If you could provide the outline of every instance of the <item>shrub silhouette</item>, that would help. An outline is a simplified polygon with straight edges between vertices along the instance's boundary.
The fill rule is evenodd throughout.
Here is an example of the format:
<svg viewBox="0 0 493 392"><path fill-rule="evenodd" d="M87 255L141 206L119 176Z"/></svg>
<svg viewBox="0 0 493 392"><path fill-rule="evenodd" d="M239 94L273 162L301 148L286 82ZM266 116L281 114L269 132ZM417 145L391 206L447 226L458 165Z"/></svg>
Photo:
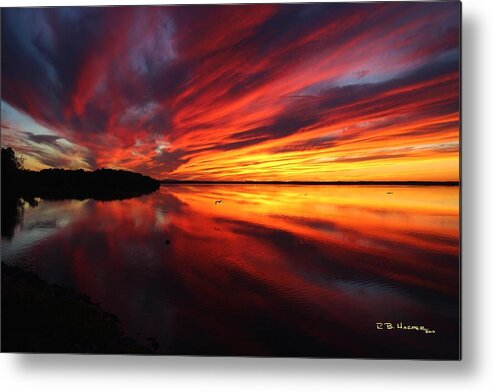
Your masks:
<svg viewBox="0 0 493 392"><path fill-rule="evenodd" d="M24 168L23 166L24 158L16 156L15 152L12 148L8 147L9 148L1 148L1 162L2 172L8 174L13 173Z"/></svg>

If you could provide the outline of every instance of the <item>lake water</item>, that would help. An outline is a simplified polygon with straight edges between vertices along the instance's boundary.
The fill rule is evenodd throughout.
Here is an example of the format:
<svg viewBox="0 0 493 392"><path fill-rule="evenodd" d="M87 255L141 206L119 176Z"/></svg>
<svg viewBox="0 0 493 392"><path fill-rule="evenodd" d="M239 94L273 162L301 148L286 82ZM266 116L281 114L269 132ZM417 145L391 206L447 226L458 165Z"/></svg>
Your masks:
<svg viewBox="0 0 493 392"><path fill-rule="evenodd" d="M37 207L26 206L22 218L11 239L2 238L2 260L34 272L44 279L87 295L121 320L126 334L148 345L147 337L155 337L159 343L159 352L169 354L249 355L352 357L457 358L459 350L459 187L248 185L168 185L149 195L120 201L98 202L91 200L41 201ZM436 333L401 329L377 329L378 322L423 326Z"/></svg>

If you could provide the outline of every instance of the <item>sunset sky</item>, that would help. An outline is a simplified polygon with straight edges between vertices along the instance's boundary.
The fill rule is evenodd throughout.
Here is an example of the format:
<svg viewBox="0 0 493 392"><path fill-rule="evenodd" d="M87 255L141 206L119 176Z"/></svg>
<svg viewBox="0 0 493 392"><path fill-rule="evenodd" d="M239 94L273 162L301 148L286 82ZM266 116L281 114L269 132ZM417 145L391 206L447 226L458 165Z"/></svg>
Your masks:
<svg viewBox="0 0 493 392"><path fill-rule="evenodd" d="M220 180L309 180L313 181L362 180L459 180L459 76L460 2L440 3L367 3L291 5L173 6L91 8L2 9L1 108L2 146L10 146L26 158L25 167L35 169L54 167L94 169L100 167L129 169L159 178Z"/></svg>

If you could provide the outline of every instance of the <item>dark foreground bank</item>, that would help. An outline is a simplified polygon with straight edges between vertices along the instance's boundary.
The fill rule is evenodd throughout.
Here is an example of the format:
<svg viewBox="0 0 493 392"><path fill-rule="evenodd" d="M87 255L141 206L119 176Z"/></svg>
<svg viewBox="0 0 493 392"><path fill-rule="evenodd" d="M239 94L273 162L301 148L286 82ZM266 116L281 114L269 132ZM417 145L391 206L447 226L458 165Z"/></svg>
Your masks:
<svg viewBox="0 0 493 392"><path fill-rule="evenodd" d="M31 352L70 353L89 353L116 354L120 353L141 354L152 354L154 351L123 335L120 323L117 317L103 311L98 305L91 302L89 298L67 289L54 285L49 284L35 275L15 266L10 266L2 262L1 269L1 293L2 319L1 348L2 352Z"/></svg>

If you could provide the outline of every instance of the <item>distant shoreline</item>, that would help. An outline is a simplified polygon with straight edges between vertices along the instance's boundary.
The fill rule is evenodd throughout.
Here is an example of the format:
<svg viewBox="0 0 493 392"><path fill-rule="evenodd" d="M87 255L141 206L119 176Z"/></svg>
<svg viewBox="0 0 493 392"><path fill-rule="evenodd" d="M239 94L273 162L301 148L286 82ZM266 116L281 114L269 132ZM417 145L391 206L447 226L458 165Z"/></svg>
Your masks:
<svg viewBox="0 0 493 392"><path fill-rule="evenodd" d="M460 186L460 181L330 181L326 182L308 181L195 181L165 180L161 180L161 185L332 185L374 185L397 186Z"/></svg>

